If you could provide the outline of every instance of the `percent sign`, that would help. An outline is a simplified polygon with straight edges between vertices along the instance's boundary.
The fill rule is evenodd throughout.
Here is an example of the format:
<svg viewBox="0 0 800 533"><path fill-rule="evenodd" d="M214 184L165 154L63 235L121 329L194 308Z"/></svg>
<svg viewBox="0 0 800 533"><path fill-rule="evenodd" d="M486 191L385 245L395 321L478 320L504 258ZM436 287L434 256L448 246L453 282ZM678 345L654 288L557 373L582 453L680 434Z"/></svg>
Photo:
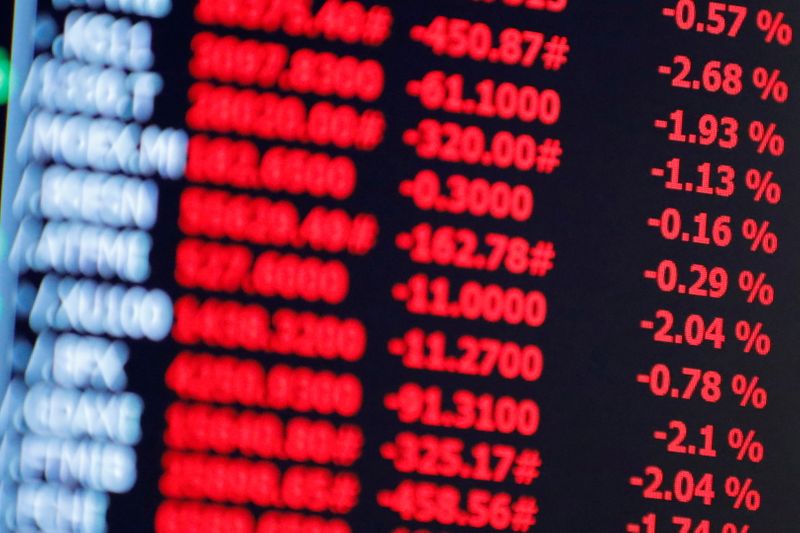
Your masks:
<svg viewBox="0 0 800 533"><path fill-rule="evenodd" d="M774 175L772 171L763 172L757 169L749 169L745 176L745 185L754 193L753 197L755 202L761 202L764 198L770 205L776 205L780 202L782 195L782 189L781 185L773 181Z"/></svg>
<svg viewBox="0 0 800 533"><path fill-rule="evenodd" d="M754 512L761 508L761 493L756 489L752 488L753 479L747 477L744 481L734 476L729 476L725 482L725 491L728 496L734 500L733 505L733 509L740 509L743 507L749 511Z"/></svg>
<svg viewBox="0 0 800 533"><path fill-rule="evenodd" d="M759 463L764 459L765 453L764 445L756 439L756 433L753 429L745 433L741 428L732 428L728 434L728 443L731 448L737 452L736 457L737 461L743 461L746 459L754 463Z"/></svg>
<svg viewBox="0 0 800 533"><path fill-rule="evenodd" d="M769 229L770 225L769 221L765 221L760 223L753 219L748 218L743 222L742 229L742 234L750 243L750 251L755 252L760 250L770 255L774 254L777 250L779 245L779 240L776 234Z"/></svg>
<svg viewBox="0 0 800 533"><path fill-rule="evenodd" d="M781 46L788 46L792 43L793 37L793 29L791 25L785 21L785 13L781 11L774 13L768 10L760 10L757 15L756 24L759 29L766 34L764 39L767 44L777 41Z"/></svg>
<svg viewBox="0 0 800 533"><path fill-rule="evenodd" d="M784 103L788 100L790 91L788 83L781 79L781 69L776 69L769 71L763 67L756 67L753 72L753 82L755 87L761 90L760 98L764 101L771 99L778 103Z"/></svg>
<svg viewBox="0 0 800 533"><path fill-rule="evenodd" d="M750 124L748 132L751 140L757 144L757 153L762 154L768 152L775 157L783 156L785 150L785 140L783 136L777 133L777 126L774 122L767 125L761 121L755 120Z"/></svg>
<svg viewBox="0 0 800 533"><path fill-rule="evenodd" d="M769 354L771 350L771 339L769 335L763 332L763 323L758 322L753 325L743 320L738 322L735 327L735 334L737 339L741 342L745 343L744 349L744 353L751 353L754 348L758 355L765 356Z"/></svg>
<svg viewBox="0 0 800 533"><path fill-rule="evenodd" d="M739 406L744 407L751 406L759 410L764 409L768 403L768 394L765 388L759 386L759 378L756 376L749 378L741 374L735 374L731 383L731 388L734 394L740 397Z"/></svg>
<svg viewBox="0 0 800 533"><path fill-rule="evenodd" d="M769 306L774 302L775 296L775 288L769 283L767 283L765 273L754 274L751 270L743 270L739 276L738 280L739 288L747 294L747 303L751 304L757 301L764 306Z"/></svg>

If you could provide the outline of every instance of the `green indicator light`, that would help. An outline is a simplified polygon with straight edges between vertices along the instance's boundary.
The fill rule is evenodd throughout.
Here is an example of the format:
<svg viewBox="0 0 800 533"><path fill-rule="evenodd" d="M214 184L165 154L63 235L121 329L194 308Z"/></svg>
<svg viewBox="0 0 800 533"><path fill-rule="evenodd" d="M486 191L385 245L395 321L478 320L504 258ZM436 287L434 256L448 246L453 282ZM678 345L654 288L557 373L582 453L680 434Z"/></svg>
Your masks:
<svg viewBox="0 0 800 533"><path fill-rule="evenodd" d="M7 50L4 48L0 47L0 105L4 105L8 102L11 76L11 65Z"/></svg>
<svg viewBox="0 0 800 533"><path fill-rule="evenodd" d="M6 244L5 232L0 228L0 261L5 261L7 245ZM2 295L0 295L0 314L2 314L5 306ZM0 185L2 185L2 176L0 176Z"/></svg>

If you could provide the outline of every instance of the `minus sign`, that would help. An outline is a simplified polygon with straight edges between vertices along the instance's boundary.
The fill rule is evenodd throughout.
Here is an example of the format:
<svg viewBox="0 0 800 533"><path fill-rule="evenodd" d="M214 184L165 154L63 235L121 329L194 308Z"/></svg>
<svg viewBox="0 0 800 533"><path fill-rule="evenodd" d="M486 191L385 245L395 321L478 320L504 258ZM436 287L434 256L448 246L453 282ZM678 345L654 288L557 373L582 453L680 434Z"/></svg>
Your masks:
<svg viewBox="0 0 800 533"><path fill-rule="evenodd" d="M666 440L667 438L667 433L664 431L656 431L653 433L653 437L658 440Z"/></svg>
<svg viewBox="0 0 800 533"><path fill-rule="evenodd" d="M644 481L642 477L634 476L629 479L630 484L634 486L643 486L644 482Z"/></svg>
<svg viewBox="0 0 800 533"><path fill-rule="evenodd" d="M662 177L666 174L665 173L664 169L660 168L652 168L651 171L651 175L657 177Z"/></svg>
<svg viewBox="0 0 800 533"><path fill-rule="evenodd" d="M672 69L670 66L666 65L662 65L658 67L658 73L664 75L668 75L672 73Z"/></svg>
<svg viewBox="0 0 800 533"><path fill-rule="evenodd" d="M655 325L653 321L645 320L644 320L640 322L640 327L643 329L654 329Z"/></svg>
<svg viewBox="0 0 800 533"><path fill-rule="evenodd" d="M668 124L669 123L665 120L654 120L654 125L656 128L663 129L667 128Z"/></svg>
<svg viewBox="0 0 800 533"><path fill-rule="evenodd" d="M676 12L674 8L663 8L661 13L665 16L670 17L674 17Z"/></svg>
<svg viewBox="0 0 800 533"><path fill-rule="evenodd" d="M647 279L655 279L657 276L657 272L653 270L646 270L644 273L644 277Z"/></svg>
<svg viewBox="0 0 800 533"><path fill-rule="evenodd" d="M661 220L658 218L648 218L647 223L648 226L653 227L659 227L661 224Z"/></svg>
<svg viewBox="0 0 800 533"><path fill-rule="evenodd" d="M637 382L640 383L646 384L650 383L651 379L650 375L646 374L638 374L636 378Z"/></svg>

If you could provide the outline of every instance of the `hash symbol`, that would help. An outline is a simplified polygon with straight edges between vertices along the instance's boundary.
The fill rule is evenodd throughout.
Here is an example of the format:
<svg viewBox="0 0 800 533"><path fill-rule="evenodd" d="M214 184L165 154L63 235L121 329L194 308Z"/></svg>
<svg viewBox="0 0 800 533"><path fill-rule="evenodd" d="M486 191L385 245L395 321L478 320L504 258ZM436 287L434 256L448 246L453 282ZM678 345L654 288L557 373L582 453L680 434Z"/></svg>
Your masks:
<svg viewBox="0 0 800 533"><path fill-rule="evenodd" d="M567 62L567 55L570 50L567 38L562 36L553 36L544 46L545 50L541 57L544 68L548 70L560 70Z"/></svg>

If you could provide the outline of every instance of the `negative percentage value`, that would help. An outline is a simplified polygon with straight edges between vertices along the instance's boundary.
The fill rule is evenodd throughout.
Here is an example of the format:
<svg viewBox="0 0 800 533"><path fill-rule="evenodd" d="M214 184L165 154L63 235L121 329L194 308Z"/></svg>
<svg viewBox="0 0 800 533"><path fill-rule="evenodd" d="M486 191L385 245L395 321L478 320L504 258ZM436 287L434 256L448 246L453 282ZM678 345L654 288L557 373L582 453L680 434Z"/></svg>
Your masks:
<svg viewBox="0 0 800 533"><path fill-rule="evenodd" d="M639 522L626 524L625 533L655 533L663 531L686 533L752 533L749 525L739 525L729 522L722 525L721 528L717 525L712 525L711 521L707 519L701 519L679 516L675 516L671 517L671 523L673 527L667 528L656 527L667 521L665 520L661 521L656 513L649 513L643 517Z"/></svg>

